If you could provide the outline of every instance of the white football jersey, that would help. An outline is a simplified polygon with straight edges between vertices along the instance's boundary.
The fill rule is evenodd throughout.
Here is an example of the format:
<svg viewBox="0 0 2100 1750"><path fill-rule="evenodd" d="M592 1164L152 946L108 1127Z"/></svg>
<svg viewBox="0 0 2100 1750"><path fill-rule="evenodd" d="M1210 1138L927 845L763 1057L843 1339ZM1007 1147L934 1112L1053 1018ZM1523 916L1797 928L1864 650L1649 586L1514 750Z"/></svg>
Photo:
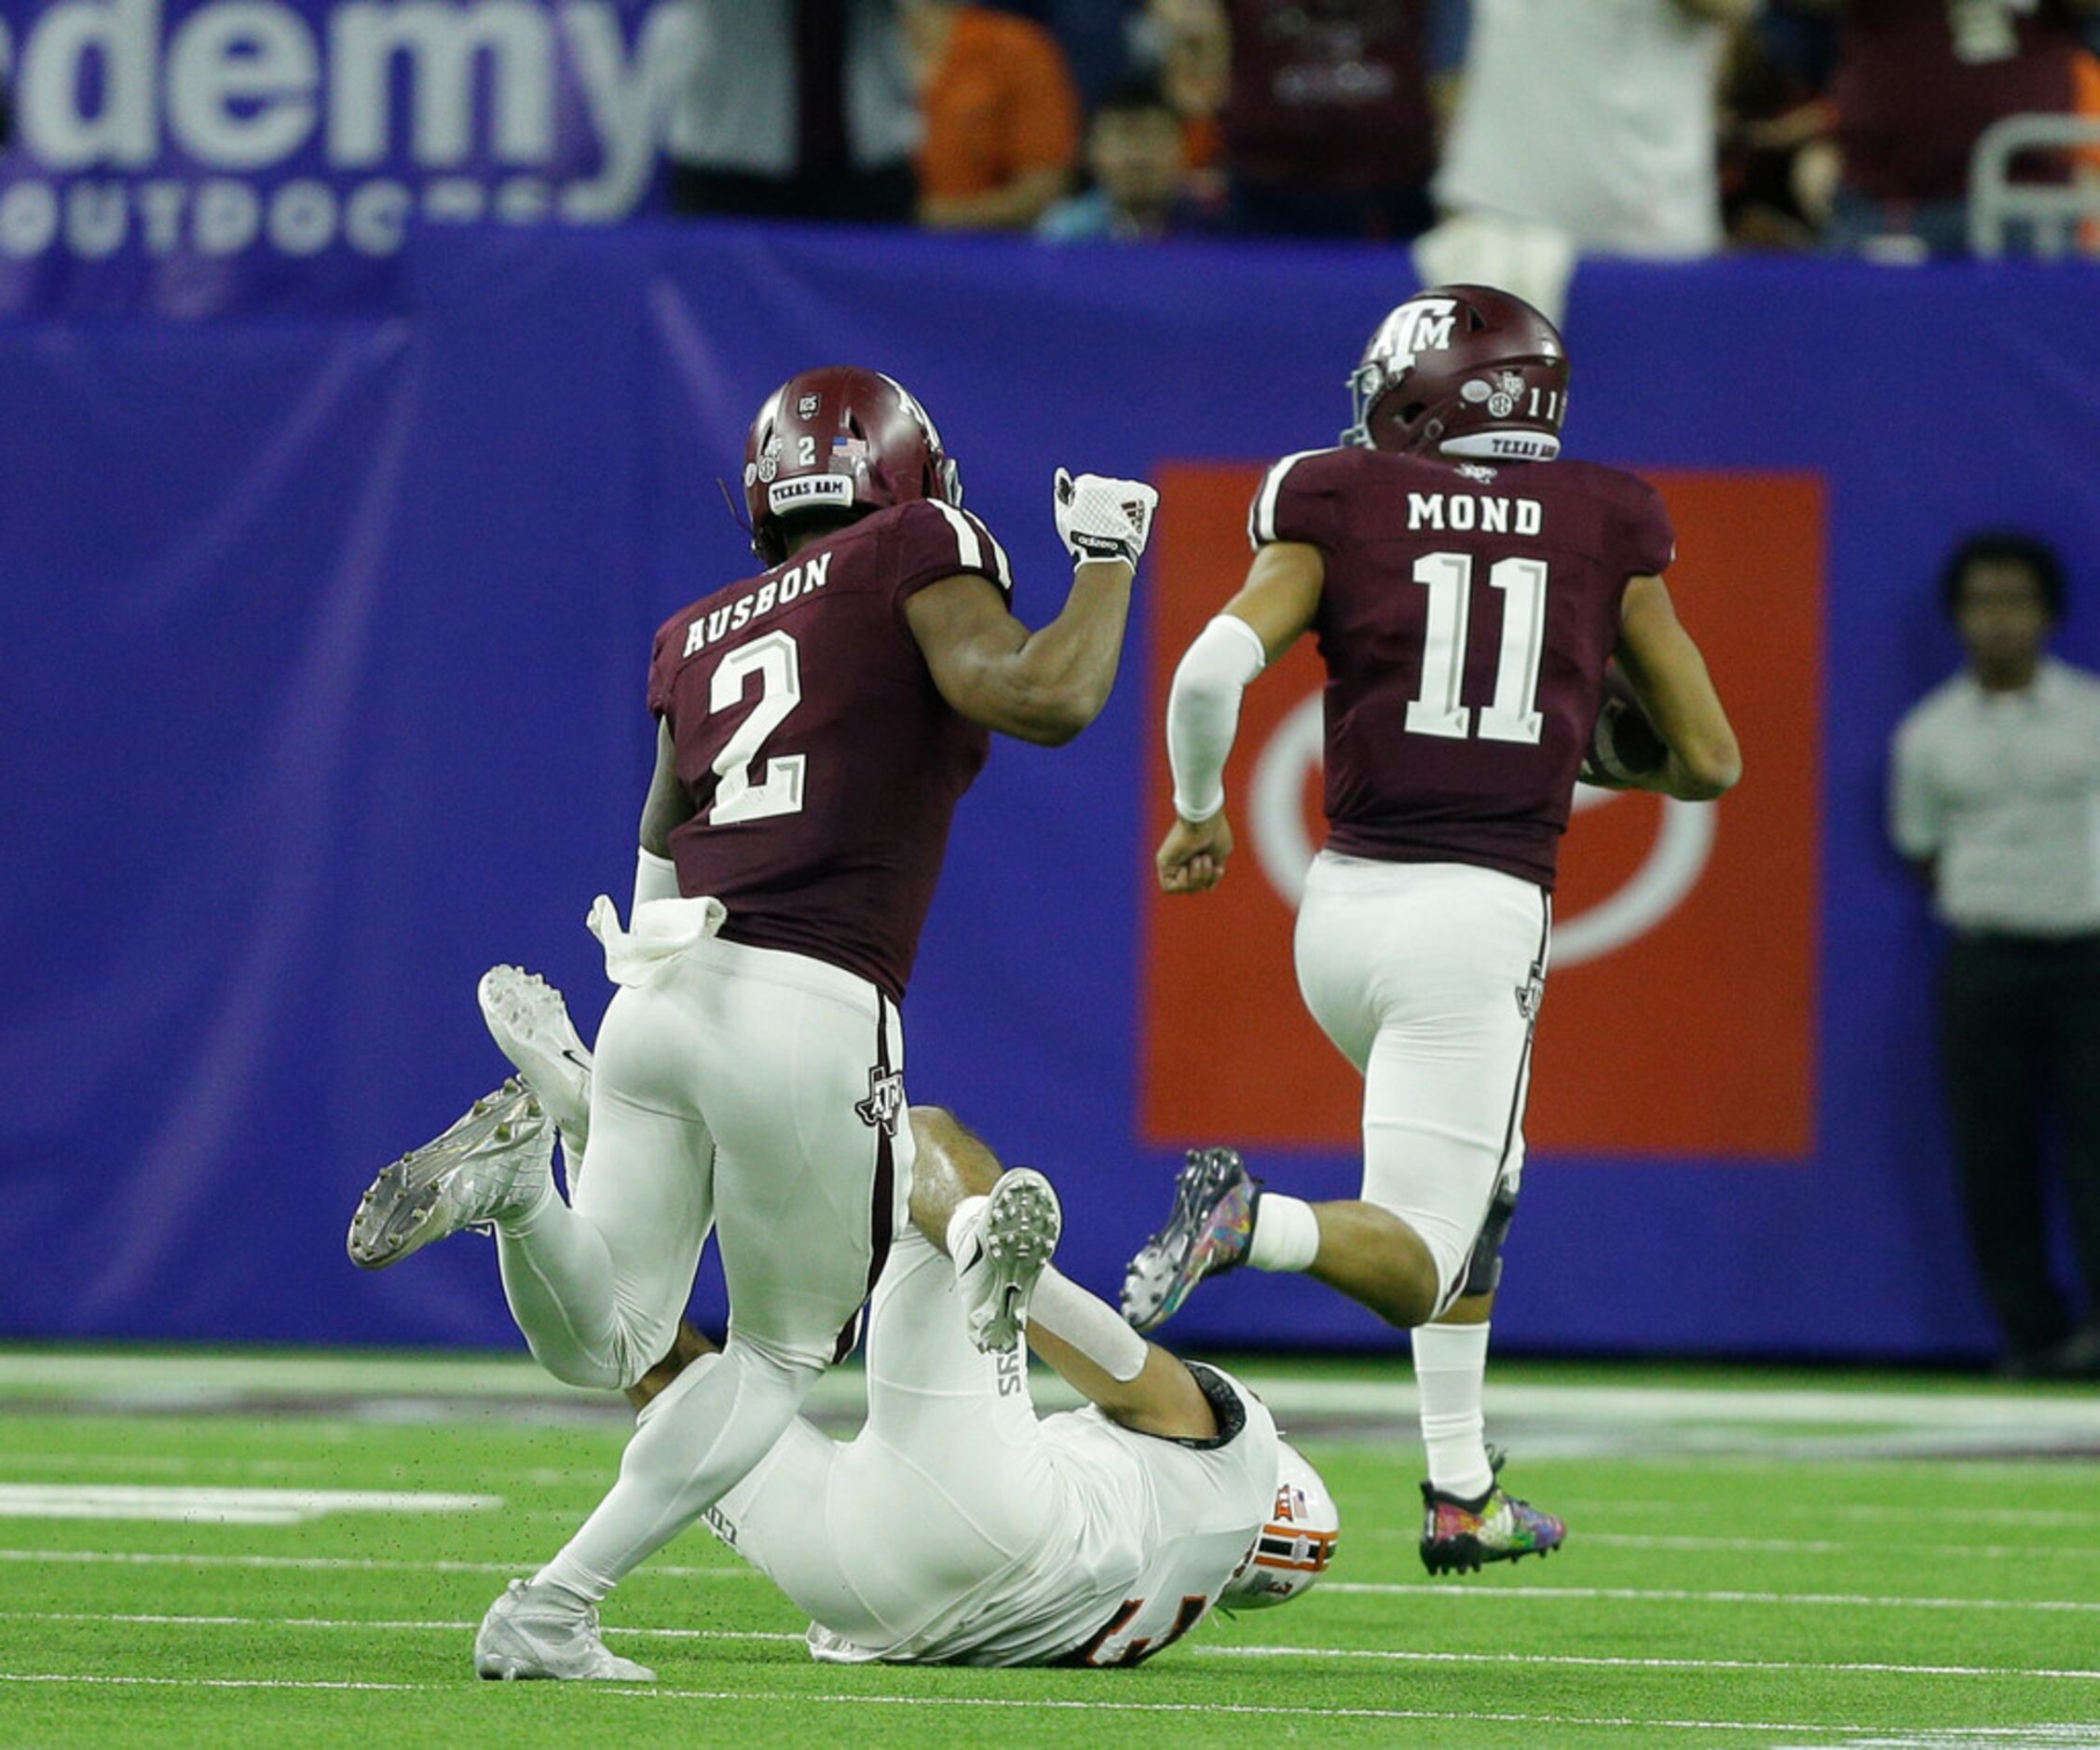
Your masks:
<svg viewBox="0 0 2100 1750"><path fill-rule="evenodd" d="M1264 1405L1230 1376L1207 1369L1214 1402L1221 1381L1245 1409L1241 1426L1213 1444L1199 1446L1128 1431L1091 1407L1043 1418L1040 1430L1061 1497L1035 1558L972 1601L967 1615L912 1645L872 1651L812 1627L810 1645L818 1659L854 1662L870 1659L987 1666L1065 1662L1101 1666L1134 1663L1163 1649L1199 1623L1249 1552L1275 1502L1278 1461L1276 1428Z"/></svg>

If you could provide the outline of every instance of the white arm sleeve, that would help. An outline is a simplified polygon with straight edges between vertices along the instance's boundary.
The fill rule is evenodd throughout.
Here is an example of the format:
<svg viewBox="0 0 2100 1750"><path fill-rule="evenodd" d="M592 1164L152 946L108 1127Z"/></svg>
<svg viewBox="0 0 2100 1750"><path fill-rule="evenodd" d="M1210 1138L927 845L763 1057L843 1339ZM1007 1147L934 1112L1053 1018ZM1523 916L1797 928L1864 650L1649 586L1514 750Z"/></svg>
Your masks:
<svg viewBox="0 0 2100 1750"><path fill-rule="evenodd" d="M643 904L653 899L680 897L680 892L675 867L672 860L655 854L644 848L638 848L633 907L629 921Z"/></svg>
<svg viewBox="0 0 2100 1750"><path fill-rule="evenodd" d="M1183 819L1198 823L1216 815L1224 805L1222 772L1235 735L1243 690L1266 666L1266 651L1258 634L1245 622L1228 613L1214 617L1186 652L1176 673L1168 704L1166 731L1176 811Z"/></svg>

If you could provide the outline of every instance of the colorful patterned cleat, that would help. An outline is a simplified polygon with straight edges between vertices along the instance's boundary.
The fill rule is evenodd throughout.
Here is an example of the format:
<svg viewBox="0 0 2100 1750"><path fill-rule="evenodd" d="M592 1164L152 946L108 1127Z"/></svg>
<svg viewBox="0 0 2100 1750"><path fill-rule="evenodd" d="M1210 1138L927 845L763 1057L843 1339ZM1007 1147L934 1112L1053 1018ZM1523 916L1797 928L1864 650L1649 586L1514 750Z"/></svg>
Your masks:
<svg viewBox="0 0 2100 1750"><path fill-rule="evenodd" d="M1516 1560L1530 1554L1547 1555L1565 1541L1565 1523L1508 1494L1496 1480L1486 1494L1470 1501L1444 1493L1424 1481L1425 1522L1420 1548L1423 1563L1430 1574L1478 1571L1486 1562ZM1490 1449L1490 1463L1498 1478L1506 1455Z"/></svg>
<svg viewBox="0 0 2100 1750"><path fill-rule="evenodd" d="M1191 1151L1177 1181L1174 1207L1165 1228L1152 1237L1128 1265L1121 1298L1122 1316L1138 1333L1149 1333L1178 1310L1198 1280L1234 1267L1244 1260L1250 1244L1261 1182L1248 1173L1238 1152L1221 1147Z"/></svg>

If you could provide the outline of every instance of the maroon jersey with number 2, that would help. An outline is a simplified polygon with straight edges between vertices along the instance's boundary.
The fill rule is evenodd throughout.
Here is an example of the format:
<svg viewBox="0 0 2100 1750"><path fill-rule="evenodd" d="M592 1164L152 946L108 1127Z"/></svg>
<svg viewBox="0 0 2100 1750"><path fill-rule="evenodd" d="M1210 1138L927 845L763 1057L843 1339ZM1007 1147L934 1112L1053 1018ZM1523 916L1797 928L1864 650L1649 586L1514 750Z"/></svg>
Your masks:
<svg viewBox="0 0 2100 1750"><path fill-rule="evenodd" d="M806 955L861 976L901 1001L942 864L954 807L988 758L989 732L958 714L939 694L907 621L904 606L918 590L957 574L982 575L1009 596L1012 578L1005 554L978 518L938 502L916 499L872 514L768 571L718 591L675 614L656 635L648 682L649 708L671 727L678 775L697 811L670 839L682 894L719 897L729 913L720 934L729 940Z"/></svg>
<svg viewBox="0 0 2100 1750"><path fill-rule="evenodd" d="M1619 635L1621 597L1630 576L1662 572L1673 555L1673 530L1658 493L1634 475L1571 460L1493 467L1347 447L1286 457L1268 472L1252 506L1249 530L1256 548L1277 540L1313 544L1325 554L1325 581L1314 627L1328 673L1324 706L1329 848L1347 854L1396 862L1454 862L1492 868L1551 889L1576 774L1601 705L1603 674Z"/></svg>

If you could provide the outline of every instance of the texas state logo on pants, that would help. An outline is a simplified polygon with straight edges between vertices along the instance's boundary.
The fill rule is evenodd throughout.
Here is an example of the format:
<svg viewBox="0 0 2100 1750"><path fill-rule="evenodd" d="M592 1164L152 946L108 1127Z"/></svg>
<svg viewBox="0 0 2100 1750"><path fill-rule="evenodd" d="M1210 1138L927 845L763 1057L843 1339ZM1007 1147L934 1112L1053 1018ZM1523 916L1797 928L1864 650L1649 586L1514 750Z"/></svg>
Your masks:
<svg viewBox="0 0 2100 1750"><path fill-rule="evenodd" d="M1538 1150L1784 1160L1807 1157L1815 1134L1816 909L1824 508L1820 482L1808 476L1651 472L1677 525L1680 558L1668 576L1680 615L1701 645L1745 750L1746 781L1716 806L1581 787L1561 856L1551 965L1542 1006L1526 1131ZM1146 873L1143 1136L1168 1147L1228 1138L1275 1146L1355 1147L1358 1134L1361 1083L1303 1010L1291 961L1291 924L1306 868L1320 841L1321 667L1310 637L1248 692L1227 782L1238 847L1227 882L1207 896L1166 898ZM1257 465L1167 464L1159 472L1167 515L1154 539L1150 722L1162 722L1174 667L1193 637L1236 589L1248 563L1245 513L1262 472ZM1165 833L1170 781L1155 737L1148 787L1147 843Z"/></svg>

